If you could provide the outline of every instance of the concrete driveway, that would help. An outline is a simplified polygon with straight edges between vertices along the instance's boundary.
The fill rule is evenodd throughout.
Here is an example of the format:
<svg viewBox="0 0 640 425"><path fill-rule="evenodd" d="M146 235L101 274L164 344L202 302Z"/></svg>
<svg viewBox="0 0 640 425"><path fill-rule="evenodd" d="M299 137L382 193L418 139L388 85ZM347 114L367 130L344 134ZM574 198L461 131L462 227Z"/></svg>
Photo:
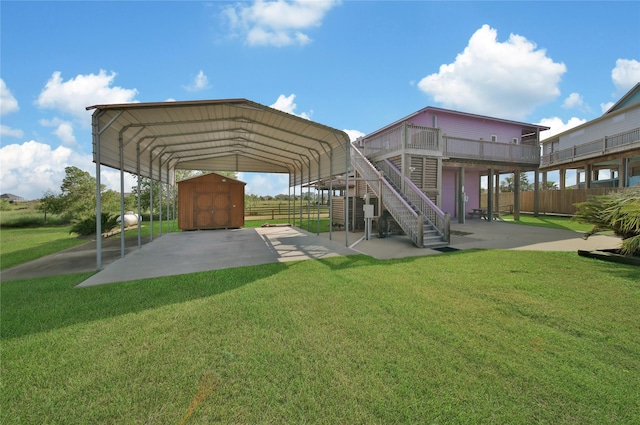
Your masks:
<svg viewBox="0 0 640 425"><path fill-rule="evenodd" d="M266 228L223 230L197 231L169 233L116 261L78 285L80 287L110 283L228 268L309 259L318 259L336 256L357 254L359 253L341 244L315 235L293 227L268 227Z"/></svg>
<svg viewBox="0 0 640 425"><path fill-rule="evenodd" d="M344 231L334 231L330 241L328 232L319 236L294 227L265 227L267 228L181 232L168 233L156 238L150 243L145 239L141 248L137 247L137 238L126 239L126 257L120 259L120 239L116 237L103 240L102 269L78 286L86 286L219 269L297 260L316 259L361 253L380 259L387 259L440 254L437 250L416 248L407 236L393 235L381 240L375 235L369 240L361 240L363 233L349 233L350 248L346 246ZM571 231L480 220L469 220L464 224L452 223L452 232L450 248L462 250L469 249L495 249L569 251L617 248L621 239L612 236L596 235L584 241L582 233ZM96 245L93 241L86 244L2 271L0 277L3 281L96 271Z"/></svg>

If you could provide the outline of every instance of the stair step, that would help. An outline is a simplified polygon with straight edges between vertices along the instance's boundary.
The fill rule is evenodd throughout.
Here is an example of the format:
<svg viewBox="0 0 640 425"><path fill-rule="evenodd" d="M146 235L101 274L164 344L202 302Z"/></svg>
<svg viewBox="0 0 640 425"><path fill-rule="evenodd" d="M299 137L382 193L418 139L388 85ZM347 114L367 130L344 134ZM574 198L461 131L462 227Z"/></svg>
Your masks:
<svg viewBox="0 0 640 425"><path fill-rule="evenodd" d="M440 241L439 242L423 243L423 248L431 248L429 249L444 247L448 246L450 245L444 242Z"/></svg>
<svg viewBox="0 0 640 425"><path fill-rule="evenodd" d="M433 241L443 242L442 239L442 237L438 235L438 236L423 237L423 245L429 242L435 242Z"/></svg>

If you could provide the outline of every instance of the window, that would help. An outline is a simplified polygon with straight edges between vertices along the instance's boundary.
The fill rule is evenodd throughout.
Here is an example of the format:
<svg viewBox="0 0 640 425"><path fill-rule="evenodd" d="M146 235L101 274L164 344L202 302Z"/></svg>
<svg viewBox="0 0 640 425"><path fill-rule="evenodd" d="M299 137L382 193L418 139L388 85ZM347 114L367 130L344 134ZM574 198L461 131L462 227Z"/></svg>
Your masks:
<svg viewBox="0 0 640 425"><path fill-rule="evenodd" d="M515 136L512 140L512 141L513 144L517 144L519 141L520 140L516 137Z"/></svg>
<svg viewBox="0 0 640 425"><path fill-rule="evenodd" d="M491 135L491 141L493 142L497 142L497 135Z"/></svg>

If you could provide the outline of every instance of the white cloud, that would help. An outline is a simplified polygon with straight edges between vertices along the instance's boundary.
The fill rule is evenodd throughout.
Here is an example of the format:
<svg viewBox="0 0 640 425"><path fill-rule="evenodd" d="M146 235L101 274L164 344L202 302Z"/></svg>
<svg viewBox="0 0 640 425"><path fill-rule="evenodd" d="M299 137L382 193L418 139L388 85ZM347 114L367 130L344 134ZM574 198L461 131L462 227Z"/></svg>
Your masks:
<svg viewBox="0 0 640 425"><path fill-rule="evenodd" d="M48 145L31 140L22 144L12 144L4 146L0 149L0 193L12 193L27 199L39 199L46 191L60 192L60 186L65 176L65 166L75 166L95 176L95 165L92 161L92 155L81 155L66 147L60 146L55 149ZM102 166L101 171L102 182L108 188L119 192L120 186L120 172ZM131 187L135 185L135 178L125 172L125 191L129 192Z"/></svg>
<svg viewBox="0 0 640 425"><path fill-rule="evenodd" d="M210 88L209 82L207 77L201 69L192 82L193 83L183 87L188 91L192 92L201 91Z"/></svg>
<svg viewBox="0 0 640 425"><path fill-rule="evenodd" d="M270 107L291 114L310 120L313 113L313 111L308 112L303 112L298 115L295 111L297 106L294 102L296 95L291 93L288 97L284 95L280 95L274 104L270 105Z"/></svg>
<svg viewBox="0 0 640 425"><path fill-rule="evenodd" d="M101 180L101 184L105 185L107 189L110 189L120 193L120 171L116 170L106 167L101 167L101 173L100 171ZM137 180L135 176L126 172L122 175L124 175L124 193L131 193L133 187L137 186ZM89 171L92 176L95 176L95 171L90 171ZM94 170L95 170L95 164L92 164Z"/></svg>
<svg viewBox="0 0 640 425"><path fill-rule="evenodd" d="M53 134L59 137L65 147L76 148L77 144L72 124L71 122L62 120L58 118L55 118L51 120L41 119L40 122L41 125L47 127L55 127Z"/></svg>
<svg viewBox="0 0 640 425"><path fill-rule="evenodd" d="M92 160L90 155L86 156L78 155L68 148L60 146L54 150L48 145L31 140L20 145L14 144L3 146L0 153L2 192L15 194L26 199L38 199L48 190L58 192L65 174L64 168L69 165L74 165L85 170Z"/></svg>
<svg viewBox="0 0 640 425"><path fill-rule="evenodd" d="M10 113L18 111L19 107L18 103L16 99L6 85L3 79L0 78L0 115L4 115Z"/></svg>
<svg viewBox="0 0 640 425"><path fill-rule="evenodd" d="M609 110L615 103L616 102L608 102L604 103L600 103L601 111L603 114Z"/></svg>
<svg viewBox="0 0 640 425"><path fill-rule="evenodd" d="M317 0L313 1L303 0L277 0L273 1L255 0L251 5L239 4L225 8L223 12L231 26L232 30L244 37L247 44L253 46L274 46L279 47L293 45L307 45L312 39L304 32L311 28L320 26L323 18L333 7L341 2L334 0Z"/></svg>
<svg viewBox="0 0 640 425"><path fill-rule="evenodd" d="M550 130L543 131L540 135L541 139L542 140L546 139L555 135L563 132L587 122L587 119L582 119L575 117L570 118L565 124L562 119L558 117L552 117L550 118L543 118L538 124L545 126L550 127Z"/></svg>
<svg viewBox="0 0 640 425"><path fill-rule="evenodd" d="M453 63L441 65L439 72L425 77L418 83L418 88L446 107L465 111L506 118L521 119L534 110L535 107L553 100L561 93L558 86L562 75L566 72L566 66L562 63L557 63L547 56L545 49L537 49L536 44L519 35L511 34L506 42L497 42L497 30L484 25L472 35L466 48L458 55Z"/></svg>
<svg viewBox="0 0 640 425"><path fill-rule="evenodd" d="M573 92L565 99L562 105L563 108L567 109L580 108L584 105L584 101L582 96L579 93Z"/></svg>
<svg viewBox="0 0 640 425"><path fill-rule="evenodd" d="M79 75L67 81L63 81L60 71L54 72L37 99L36 103L40 108L52 109L69 114L89 125L88 115L92 112L86 111L86 107L99 104L130 103L135 102L136 89L127 89L120 87L111 87L116 76L115 71L108 74L104 70L100 70L98 74Z"/></svg>
<svg viewBox="0 0 640 425"><path fill-rule="evenodd" d="M22 138L24 134L22 130L18 129L14 129L5 125L0 125L0 136L5 137L11 137Z"/></svg>
<svg viewBox="0 0 640 425"><path fill-rule="evenodd" d="M361 132L357 130L352 130L344 129L343 131L350 137L350 141L352 142L356 140L360 137L362 137L366 135L366 134Z"/></svg>
<svg viewBox="0 0 640 425"><path fill-rule="evenodd" d="M237 179L246 183L245 189L245 193L250 194L254 194L260 196L275 196L281 194L289 194L289 178L288 174L282 174L248 173L240 172Z"/></svg>
<svg viewBox="0 0 640 425"><path fill-rule="evenodd" d="M617 59L616 65L611 74L612 80L617 89L619 94L624 94L636 84L640 82L640 62L633 59L630 60L626 59Z"/></svg>

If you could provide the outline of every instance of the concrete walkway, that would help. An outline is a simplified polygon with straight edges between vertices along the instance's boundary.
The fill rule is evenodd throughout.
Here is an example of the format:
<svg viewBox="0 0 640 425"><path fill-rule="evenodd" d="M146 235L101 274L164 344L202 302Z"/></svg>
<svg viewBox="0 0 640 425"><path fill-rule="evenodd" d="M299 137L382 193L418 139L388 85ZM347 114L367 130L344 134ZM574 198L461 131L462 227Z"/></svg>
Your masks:
<svg viewBox="0 0 640 425"><path fill-rule="evenodd" d="M346 244L344 231L333 231L329 241L329 233L324 233L319 236L294 227L269 227L265 228L166 233L150 242L145 239L141 248L137 247L137 238L127 239L125 257L120 259L120 238L110 238L103 241L102 269L78 286L87 286L243 266L308 259L316 259L362 253L378 259L388 259L441 254L438 250L416 248L407 236L391 235L381 240L374 234L370 240L361 240L363 233L349 232L349 248ZM451 248L463 250L470 249L495 249L569 251L606 249L619 247L620 239L612 236L595 235L584 241L582 233L572 231L479 220L469 220L464 224L452 223ZM3 281L96 271L96 242L92 242L2 271L0 277Z"/></svg>
<svg viewBox="0 0 640 425"><path fill-rule="evenodd" d="M521 250L564 251L591 250L617 248L620 244L620 239L614 236L600 235L591 236L587 240L583 240L583 233L567 230L521 225L505 222L496 221L490 222L479 219L467 220L465 224L451 223L451 243L449 248L461 250L470 249L498 249ZM378 259L388 259L427 255L441 254L440 251L416 248L407 236L391 235L381 240L375 235L369 240L357 241L364 235L349 233L349 243L353 249ZM334 239L344 244L344 232L334 232Z"/></svg>
<svg viewBox="0 0 640 425"><path fill-rule="evenodd" d="M109 283L183 274L220 269L308 259L318 259L336 256L357 254L357 252L339 243L309 233L293 227L269 227L265 228L182 232L169 233L116 261L81 283L78 287L92 286Z"/></svg>

